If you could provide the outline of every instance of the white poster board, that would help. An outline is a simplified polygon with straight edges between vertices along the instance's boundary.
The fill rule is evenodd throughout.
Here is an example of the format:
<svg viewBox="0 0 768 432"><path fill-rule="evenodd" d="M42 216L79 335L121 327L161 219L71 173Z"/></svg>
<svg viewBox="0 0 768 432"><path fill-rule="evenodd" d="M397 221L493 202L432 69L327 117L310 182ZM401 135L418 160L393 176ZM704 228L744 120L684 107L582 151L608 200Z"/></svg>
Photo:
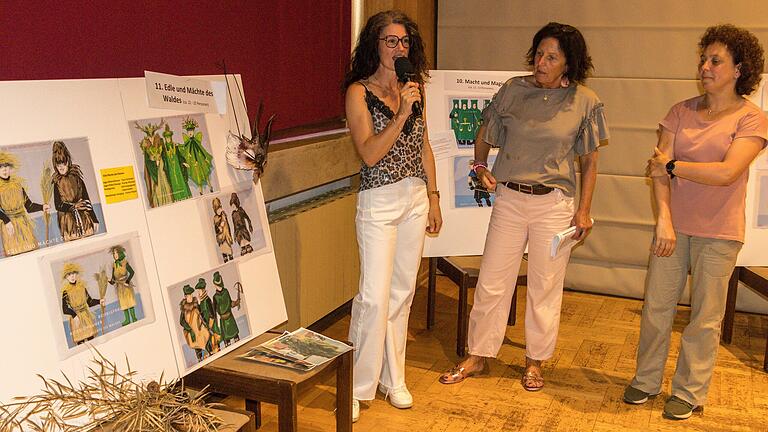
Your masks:
<svg viewBox="0 0 768 432"><path fill-rule="evenodd" d="M440 152L447 157L436 157L437 186L441 193L441 209L444 224L439 236L427 236L425 243L423 255L427 257L435 256L482 255L491 209L487 206L485 197L476 197L483 206L467 205L468 193L466 189L469 166L462 168L473 156L473 145L463 138L473 135L473 125L462 127L461 131L456 127L452 128L452 121L469 122L462 119L457 119L455 104L465 101L467 105L461 116L472 109L472 100L478 104L475 111L466 115L473 117L484 108L483 104L490 100L505 81L512 77L529 74L528 72L432 70L426 88L426 98L428 102L427 118L430 140L439 138L442 146L447 133L453 133L455 137L453 145L457 146L454 152ZM492 149L490 158L494 157L496 151ZM469 198L469 204L473 198Z"/></svg>
<svg viewBox="0 0 768 432"><path fill-rule="evenodd" d="M51 270L44 271L45 256L95 248L113 239L135 236L140 251L154 317L153 321L115 333L115 337L94 339L93 346L124 370L126 357L141 379L157 379L162 372L166 380L178 377L184 360L176 357L169 327L179 321L178 305L168 305L162 290L194 275L211 270L218 265L203 248L208 242L196 198L147 211L140 187L138 198L107 204L99 171L106 168L136 166L134 143L129 128L129 120L187 114L183 112L148 108L144 78L124 79L29 81L0 82L0 116L4 124L0 147L22 143L52 141L60 138L88 137L99 190L89 192L101 198L108 233L6 258L0 261L0 275L5 298L0 304L0 327L18 331L6 331L4 341L7 348L0 370L0 401L5 402L15 396L38 393L42 385L36 374L59 379L62 372L74 382L82 379L93 356L89 349L79 350L61 360L56 343L61 331L61 300L55 286L50 286ZM257 335L287 319L274 255L271 251L237 264L243 285L253 287L247 311L251 324L250 335ZM229 109L227 115L205 114L220 186L225 187L250 179L250 173L238 172L227 166L225 158L226 134L230 129L236 130L234 119ZM241 130L248 130L247 115L240 105L237 114ZM262 198L260 185L255 185L255 192ZM141 181L141 174L134 169L136 181ZM271 237L265 229L266 241L271 246ZM98 290L89 286L89 294L93 296ZM267 220L262 206L261 221Z"/></svg>
<svg viewBox="0 0 768 432"><path fill-rule="evenodd" d="M747 188L746 209L745 243L740 252L737 262L737 266L768 266L768 151L764 149L750 167L749 179ZM763 74L763 78L759 87L749 98L752 102L761 107L768 116L768 74Z"/></svg>

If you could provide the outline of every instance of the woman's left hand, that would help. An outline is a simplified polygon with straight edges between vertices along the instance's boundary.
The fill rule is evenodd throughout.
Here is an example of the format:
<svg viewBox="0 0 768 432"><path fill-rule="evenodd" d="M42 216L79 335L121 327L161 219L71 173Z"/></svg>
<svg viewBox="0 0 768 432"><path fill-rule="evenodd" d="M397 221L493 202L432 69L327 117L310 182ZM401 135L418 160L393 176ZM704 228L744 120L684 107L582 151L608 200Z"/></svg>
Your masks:
<svg viewBox="0 0 768 432"><path fill-rule="evenodd" d="M428 224L426 228L427 233L432 234L438 234L442 226L442 218L439 200L438 196L431 195L429 199Z"/></svg>
<svg viewBox="0 0 768 432"><path fill-rule="evenodd" d="M649 177L658 177L667 175L666 168L666 164L672 159L661 151L660 151L658 147L654 147L654 156L650 159L648 161L646 173Z"/></svg>
<svg viewBox="0 0 768 432"><path fill-rule="evenodd" d="M576 231L571 238L577 241L582 240L587 234L593 225L592 220L587 212L579 212L577 211L572 218L571 225L576 227Z"/></svg>

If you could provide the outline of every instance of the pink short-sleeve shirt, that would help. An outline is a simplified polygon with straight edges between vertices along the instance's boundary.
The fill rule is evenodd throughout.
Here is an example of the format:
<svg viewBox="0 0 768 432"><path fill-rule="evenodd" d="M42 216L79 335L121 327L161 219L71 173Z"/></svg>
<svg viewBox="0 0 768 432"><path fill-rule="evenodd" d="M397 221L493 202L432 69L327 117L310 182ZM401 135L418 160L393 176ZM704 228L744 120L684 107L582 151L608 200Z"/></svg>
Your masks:
<svg viewBox="0 0 768 432"><path fill-rule="evenodd" d="M719 162L723 160L732 143L736 139L746 137L762 137L764 147L768 138L768 119L758 106L746 100L740 109L715 121L702 120L696 111L704 96L698 96L674 105L664 119L660 122L660 126L675 134L674 145L674 159L681 161L698 162ZM707 185L676 177L671 182L671 210L673 225L676 231L693 236L733 240L743 242L745 229L745 203L748 173L747 169L731 185L721 186Z"/></svg>

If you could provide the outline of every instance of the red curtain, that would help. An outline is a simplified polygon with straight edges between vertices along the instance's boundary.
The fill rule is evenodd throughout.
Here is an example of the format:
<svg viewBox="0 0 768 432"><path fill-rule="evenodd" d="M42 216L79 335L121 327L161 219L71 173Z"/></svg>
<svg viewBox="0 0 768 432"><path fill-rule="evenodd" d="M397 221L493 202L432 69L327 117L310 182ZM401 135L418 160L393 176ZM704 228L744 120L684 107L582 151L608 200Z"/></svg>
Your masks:
<svg viewBox="0 0 768 432"><path fill-rule="evenodd" d="M280 130L343 116L343 98L340 85L350 57L351 6L349 0L171 1L37 1L5 0L0 6L0 80L84 79L89 78L142 77L147 70L178 75L222 74L217 64L226 59L228 71L242 75L249 114L253 120L259 101L264 100L265 114L277 113L274 129Z"/></svg>

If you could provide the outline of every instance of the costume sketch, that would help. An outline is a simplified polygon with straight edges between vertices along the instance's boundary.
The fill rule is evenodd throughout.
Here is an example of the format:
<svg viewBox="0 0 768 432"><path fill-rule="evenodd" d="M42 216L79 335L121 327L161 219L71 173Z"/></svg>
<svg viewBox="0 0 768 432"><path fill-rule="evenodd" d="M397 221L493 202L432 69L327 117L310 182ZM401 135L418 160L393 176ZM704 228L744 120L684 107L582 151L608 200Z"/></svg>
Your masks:
<svg viewBox="0 0 768 432"><path fill-rule="evenodd" d="M178 148L180 144L173 141L173 132L166 122L163 134L163 156L169 179L170 187L172 192L173 202L187 199L192 197L188 183L187 163L185 161Z"/></svg>
<svg viewBox="0 0 768 432"><path fill-rule="evenodd" d="M41 261L49 271L55 285L51 292L57 294L61 315L55 317L56 324L64 330L58 335L63 354L70 355L74 353L73 349L84 342L99 343L150 322L154 320L148 280L142 258L139 237L135 232L116 236L82 247L46 255Z"/></svg>
<svg viewBox="0 0 768 432"><path fill-rule="evenodd" d="M468 163L469 171L467 178L468 189L473 192L474 199L478 207L483 207L484 202L486 207L491 207L492 205L490 197L490 193L480 180L475 172L472 168L474 164L474 160L470 159Z"/></svg>
<svg viewBox="0 0 768 432"><path fill-rule="evenodd" d="M452 108L449 113L450 125L456 136L458 147L463 148L472 147L474 144L475 136L479 128L482 124L482 112L479 106L481 100L483 103L483 108L491 103L487 97L468 97L466 98L449 98Z"/></svg>
<svg viewBox="0 0 768 432"><path fill-rule="evenodd" d="M232 349L251 334L251 329L237 265L233 263L229 263L167 287L167 293L169 312L173 316L178 316L178 325L174 331L179 357L187 369L208 361Z"/></svg>
<svg viewBox="0 0 768 432"><path fill-rule="evenodd" d="M453 179L453 203L455 208L483 208L492 207L495 198L493 193L487 190L482 184L472 170L474 162L471 156L454 156ZM495 154L490 154L488 160L488 169L492 169L496 156Z"/></svg>
<svg viewBox="0 0 768 432"><path fill-rule="evenodd" d="M0 240L3 244L0 259L104 233L106 228L89 146L88 138L81 137L12 145L0 147Z"/></svg>
<svg viewBox="0 0 768 432"><path fill-rule="evenodd" d="M81 277L83 272L81 267L76 263L70 262L65 264L61 272L62 287L61 285L62 312L69 317L70 330L72 339L76 345L81 344L92 339L97 335L97 331L95 315L90 308L104 303L104 299L93 299L88 290L88 288L85 282Z"/></svg>
<svg viewBox="0 0 768 432"><path fill-rule="evenodd" d="M124 247L120 245L114 245L109 251L114 260L112 267L112 276L108 283L115 287L117 295L119 307L123 312L124 316L122 327L137 321L135 308L136 304L134 288L131 282L135 273L126 256L126 251Z"/></svg>
<svg viewBox="0 0 768 432"><path fill-rule="evenodd" d="M184 339L188 347L194 351L198 361L202 361L207 355L210 355L210 344L211 334L209 329L202 317L198 300L193 294L195 290L188 284L183 287L184 297L179 306L180 310L180 314L179 323L183 330Z"/></svg>
<svg viewBox="0 0 768 432"><path fill-rule="evenodd" d="M48 211L49 207L47 204L40 204L32 202L25 189L23 180L14 174L14 170L19 168L19 161L13 154L0 150L0 221L2 221L2 228L0 228L0 238L2 239L4 256L10 256L33 250L38 248L38 240L34 234L35 227L34 223L28 213L43 212Z"/></svg>
<svg viewBox="0 0 768 432"><path fill-rule="evenodd" d="M216 240L221 254L225 263L233 259L233 251L232 247L233 239L227 215L222 206L221 200L217 197L212 200L213 216L213 223L216 235Z"/></svg>
<svg viewBox="0 0 768 432"><path fill-rule="evenodd" d="M214 354L219 351L221 340L221 333L214 304L210 297L208 295L206 289L207 285L204 278L199 278L198 282L195 287L198 293L199 308L201 316L205 324L211 332L210 338L207 350L210 354Z"/></svg>
<svg viewBox="0 0 768 432"><path fill-rule="evenodd" d="M52 161L54 169L52 175L54 206L57 212L57 222L64 241L69 241L85 237L91 236L98 231L99 220L93 208L86 185L83 179L83 172L78 164L73 163L71 154L64 141L55 141L52 145Z"/></svg>
<svg viewBox="0 0 768 432"><path fill-rule="evenodd" d="M214 192L219 188L203 114L136 120L131 122L131 132L137 154L138 169L143 171L145 193L148 206L154 208L189 199L195 196Z"/></svg>
<svg viewBox="0 0 768 432"><path fill-rule="evenodd" d="M233 301L227 288L225 288L224 283L219 271L213 273L213 282L216 287L216 292L213 298L213 303L216 313L220 319L219 324L221 339L226 347L231 343L239 341L239 329L232 312L233 307L240 308L242 288L241 282L236 282L237 296L237 300Z"/></svg>
<svg viewBox="0 0 768 432"><path fill-rule="evenodd" d="M204 199L203 222L210 227L210 249L216 251L215 255L219 263L225 263L235 259L243 259L264 253L269 250L266 234L267 229L263 199L254 186L252 182L245 182L223 190Z"/></svg>
<svg viewBox="0 0 768 432"><path fill-rule="evenodd" d="M251 220L246 211L242 208L239 197L236 192L232 192L229 205L233 207L232 214L232 220L234 232L234 239L241 248L241 256L254 251L250 244L253 227Z"/></svg>
<svg viewBox="0 0 768 432"><path fill-rule="evenodd" d="M168 204L173 203L173 195L165 168L165 164L163 154L164 147L162 138L156 133L163 125L163 120L160 123L154 124L148 122L144 126L135 121L136 129L141 130L145 135L138 144L144 154L144 177L147 194L151 207L157 207Z"/></svg>
<svg viewBox="0 0 768 432"><path fill-rule="evenodd" d="M184 132L183 137L184 144L182 148L187 162L188 160L190 177L198 188L200 195L203 195L205 186L209 188L209 192L214 192L210 180L213 167L211 154L202 146L203 135L201 131L197 131L199 124L194 118L186 117L183 123Z"/></svg>

